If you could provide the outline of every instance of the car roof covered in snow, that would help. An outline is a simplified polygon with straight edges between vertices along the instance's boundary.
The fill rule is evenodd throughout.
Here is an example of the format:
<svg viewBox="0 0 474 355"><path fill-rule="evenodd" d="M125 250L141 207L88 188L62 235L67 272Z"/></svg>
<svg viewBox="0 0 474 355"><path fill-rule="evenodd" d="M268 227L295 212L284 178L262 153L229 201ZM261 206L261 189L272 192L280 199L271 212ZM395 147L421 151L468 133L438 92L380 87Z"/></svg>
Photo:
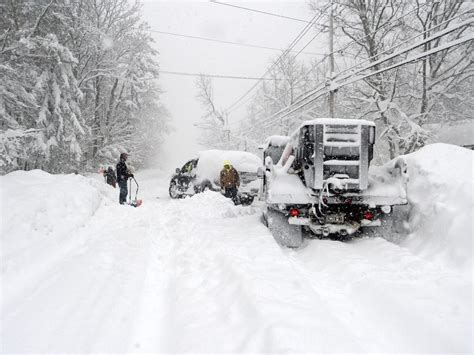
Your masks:
<svg viewBox="0 0 474 355"><path fill-rule="evenodd" d="M228 150L208 150L204 151L199 151L198 156L199 160L197 165L196 172L200 177L205 178L214 179L218 177L223 167L224 161L228 160L235 169L240 172L249 172L256 173L258 169L262 164L262 162L260 158L253 154L248 152Z"/></svg>

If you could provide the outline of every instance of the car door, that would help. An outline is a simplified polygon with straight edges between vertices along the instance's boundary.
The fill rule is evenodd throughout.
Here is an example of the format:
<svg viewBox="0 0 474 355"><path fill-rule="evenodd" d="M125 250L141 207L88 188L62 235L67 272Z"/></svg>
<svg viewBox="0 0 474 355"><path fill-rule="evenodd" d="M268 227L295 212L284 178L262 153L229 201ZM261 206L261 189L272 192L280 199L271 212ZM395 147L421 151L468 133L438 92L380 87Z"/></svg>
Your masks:
<svg viewBox="0 0 474 355"><path fill-rule="evenodd" d="M189 187L190 183L194 180L196 176L195 172L195 168L197 164L197 159L193 159L185 163L181 169L181 170L178 176L178 181L180 186L185 190Z"/></svg>

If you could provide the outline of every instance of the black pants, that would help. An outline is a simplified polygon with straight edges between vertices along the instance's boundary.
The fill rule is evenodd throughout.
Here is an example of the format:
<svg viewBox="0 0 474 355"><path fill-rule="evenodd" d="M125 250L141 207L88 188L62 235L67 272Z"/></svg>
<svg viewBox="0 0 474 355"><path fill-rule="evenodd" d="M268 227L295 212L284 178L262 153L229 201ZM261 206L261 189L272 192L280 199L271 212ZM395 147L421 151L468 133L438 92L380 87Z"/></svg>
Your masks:
<svg viewBox="0 0 474 355"><path fill-rule="evenodd" d="M224 196L233 200L234 204L238 204L238 191L237 187L226 187L225 190Z"/></svg>
<svg viewBox="0 0 474 355"><path fill-rule="evenodd" d="M128 191L127 182L127 180L122 180L118 182L118 183L120 190L119 200L120 204L122 204L126 203Z"/></svg>

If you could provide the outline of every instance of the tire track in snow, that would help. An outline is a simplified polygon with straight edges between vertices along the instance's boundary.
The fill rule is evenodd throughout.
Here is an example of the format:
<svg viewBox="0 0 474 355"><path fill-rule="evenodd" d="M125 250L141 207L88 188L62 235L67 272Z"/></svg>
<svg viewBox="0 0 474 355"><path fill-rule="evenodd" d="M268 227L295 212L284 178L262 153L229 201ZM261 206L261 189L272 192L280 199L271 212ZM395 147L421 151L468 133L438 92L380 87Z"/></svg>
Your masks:
<svg viewBox="0 0 474 355"><path fill-rule="evenodd" d="M146 234L150 244L147 249L146 258L146 267L142 284L140 286L137 299L138 307L137 315L133 321L133 329L128 346L128 351L152 352L158 349L166 349L168 342L170 329L169 325L170 321L170 316L173 312L173 306L175 297L172 286L173 282L171 275L166 273L166 268L163 260L167 255L172 254L175 244L168 227L166 227L165 219L161 214L153 219L148 228ZM163 203L152 203L156 206L156 210L162 210Z"/></svg>
<svg viewBox="0 0 474 355"><path fill-rule="evenodd" d="M414 351L424 352L443 351L463 351L469 347L466 341L469 337L467 319L459 314L449 314L449 306L443 310L441 305L449 303L456 298L456 293L467 295L469 291L455 281L455 275L412 254L408 251L380 238L358 240L348 243L315 240L304 250L286 252L289 260L313 288L318 289L334 315L343 323L353 328L357 336L363 343L368 345L368 352L393 351L397 352ZM447 331L444 325L447 319L453 320L452 329ZM440 283L447 281L451 285L443 287ZM458 305L466 304L464 299ZM413 299L414 294L419 298Z"/></svg>
<svg viewBox="0 0 474 355"><path fill-rule="evenodd" d="M342 349L347 351L362 348L335 318L327 314L317 293L295 278L291 264L287 262L265 227L260 224L258 215L211 220L195 220L181 204L171 200L166 218L176 242L163 261L163 266L172 277L170 294L177 295L172 307L177 313L170 313L168 319L171 337L167 348L158 350L170 352L201 351L298 351ZM346 337L344 344L340 343L341 332ZM212 338L206 338L201 334L213 334Z"/></svg>

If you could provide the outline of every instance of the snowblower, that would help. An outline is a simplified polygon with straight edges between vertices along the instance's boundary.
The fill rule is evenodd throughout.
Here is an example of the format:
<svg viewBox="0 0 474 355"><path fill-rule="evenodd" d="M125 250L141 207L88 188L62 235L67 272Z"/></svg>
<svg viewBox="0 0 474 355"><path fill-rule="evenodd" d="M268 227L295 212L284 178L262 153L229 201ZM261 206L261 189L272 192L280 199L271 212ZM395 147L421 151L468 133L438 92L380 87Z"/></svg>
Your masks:
<svg viewBox="0 0 474 355"><path fill-rule="evenodd" d="M133 177L132 177L128 180L130 181L129 194L129 201L126 203L130 205L130 206L137 207L141 206L143 202L142 200L137 198L138 194L139 186L135 178ZM135 197L132 201L132 179L135 183L136 187Z"/></svg>

